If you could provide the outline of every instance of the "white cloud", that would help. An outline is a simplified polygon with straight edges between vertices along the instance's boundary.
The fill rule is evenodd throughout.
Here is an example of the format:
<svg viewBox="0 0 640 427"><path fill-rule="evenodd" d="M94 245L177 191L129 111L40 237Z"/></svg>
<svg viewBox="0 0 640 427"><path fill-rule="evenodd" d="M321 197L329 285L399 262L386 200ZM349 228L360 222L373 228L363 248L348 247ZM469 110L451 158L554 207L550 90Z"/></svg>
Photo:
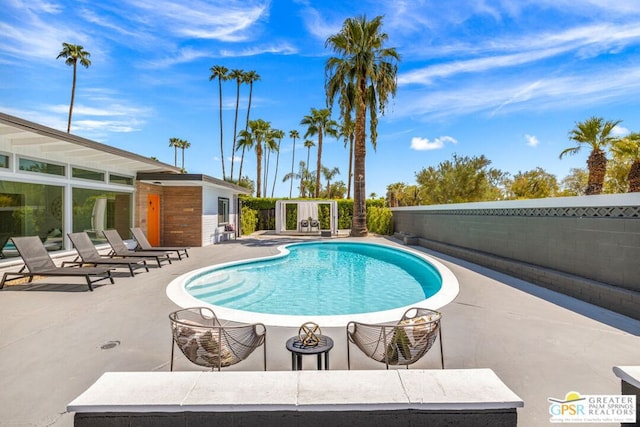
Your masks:
<svg viewBox="0 0 640 427"><path fill-rule="evenodd" d="M455 138L448 136L444 136L433 139L435 140L431 141L428 138L414 137L411 140L411 149L418 151L425 151L442 149L446 143L456 144L458 142Z"/></svg>
<svg viewBox="0 0 640 427"><path fill-rule="evenodd" d="M614 135L619 136L624 136L630 133L630 131L628 128L618 125L617 125L613 128L612 132Z"/></svg>
<svg viewBox="0 0 640 427"><path fill-rule="evenodd" d="M277 45L272 45L258 46L241 50L236 51L230 50L221 50L219 54L223 57L239 57L254 56L267 53L276 54L280 54L289 55L298 53L298 49L288 43L284 43Z"/></svg>
<svg viewBox="0 0 640 427"><path fill-rule="evenodd" d="M530 146L531 147L535 147L539 145L539 141L537 137L533 135L527 134L524 135L524 136L527 142L526 145Z"/></svg>

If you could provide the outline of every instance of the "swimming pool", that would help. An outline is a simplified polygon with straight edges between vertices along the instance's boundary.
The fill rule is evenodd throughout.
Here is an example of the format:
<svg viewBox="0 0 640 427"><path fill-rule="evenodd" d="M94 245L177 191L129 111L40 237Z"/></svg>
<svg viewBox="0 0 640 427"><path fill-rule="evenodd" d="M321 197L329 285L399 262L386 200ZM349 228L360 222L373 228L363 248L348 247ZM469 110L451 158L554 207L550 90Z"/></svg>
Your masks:
<svg viewBox="0 0 640 427"><path fill-rule="evenodd" d="M181 307L209 306L223 319L286 326L295 326L311 319L326 326L341 326L352 320L367 322L377 322L397 319L409 307L419 306L434 309L439 308L454 299L458 292L458 283L453 274L439 262L420 252L387 245L359 242L322 241L279 246L279 255L206 267L186 274L174 280L167 289L167 295Z"/></svg>

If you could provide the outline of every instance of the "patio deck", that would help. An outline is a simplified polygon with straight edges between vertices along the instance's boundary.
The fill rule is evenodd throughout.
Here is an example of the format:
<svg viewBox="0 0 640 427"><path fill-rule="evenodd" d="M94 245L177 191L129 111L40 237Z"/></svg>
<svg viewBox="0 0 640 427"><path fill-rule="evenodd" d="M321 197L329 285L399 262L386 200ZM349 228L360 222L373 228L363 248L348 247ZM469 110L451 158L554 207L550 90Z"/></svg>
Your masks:
<svg viewBox="0 0 640 427"><path fill-rule="evenodd" d="M73 426L73 413L65 413L65 407L106 371L168 371L171 341L168 314L178 308L165 295L165 287L174 277L201 266L278 253L274 247L289 241L300 241L304 238L258 235L203 248L193 248L189 258L133 277L117 274L115 285L96 286L95 292L88 292L85 284L76 279L47 278L29 285L7 286L0 294L0 424L16 426ZM460 260L415 247L437 258L453 271L460 283L460 293L454 302L442 308L444 355L446 368L491 368L507 386L524 400L526 406L518 410L519 426L540 426L548 423L548 397L563 398L569 390L585 394L620 394L620 383L611 370L615 365L637 365L640 361L640 322ZM267 354L268 370L290 370L291 355L285 348L286 339L297 333L297 328L268 327ZM331 353L331 369L346 369L346 337L343 328L322 329L337 343ZM261 370L262 354L257 351L247 360L227 370ZM384 369L383 365L367 360L355 349L352 369ZM439 351L435 347L415 368L438 369ZM199 370L178 353L175 370ZM366 240L399 245L397 240L371 237ZM304 358L305 370L314 368L315 358Z"/></svg>

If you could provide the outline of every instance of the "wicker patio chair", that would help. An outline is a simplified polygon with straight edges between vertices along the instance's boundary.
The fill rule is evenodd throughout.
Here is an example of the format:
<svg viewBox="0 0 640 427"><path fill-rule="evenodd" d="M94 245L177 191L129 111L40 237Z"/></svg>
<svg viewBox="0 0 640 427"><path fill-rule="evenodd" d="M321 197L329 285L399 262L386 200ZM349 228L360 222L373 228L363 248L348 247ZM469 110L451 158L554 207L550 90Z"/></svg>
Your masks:
<svg viewBox="0 0 640 427"><path fill-rule="evenodd" d="M56 266L46 249L44 245L38 236L29 236L27 237L14 237L11 239L24 262L24 267L18 272L5 272L0 283L0 289L2 289L7 281L25 277L32 281L34 276L82 277L85 278L89 290L93 291L92 283L107 279L113 284L114 282L111 272L111 268L93 267L80 268L70 267L60 267Z"/></svg>
<svg viewBox="0 0 640 427"><path fill-rule="evenodd" d="M175 252L177 255L179 260L182 260L182 255L189 257L187 250L187 247L155 247L151 245L146 236L141 228L135 227L130 228L130 229L136 242L138 246L135 251L152 251L171 252Z"/></svg>
<svg viewBox="0 0 640 427"><path fill-rule="evenodd" d="M266 327L263 323L232 325L222 325L212 310L205 307L198 307L179 310L169 314L172 332L171 369L173 371L174 351L176 345L192 363L220 371L222 367L227 367L238 363L248 358L251 353L259 347L263 346L264 369L266 372Z"/></svg>
<svg viewBox="0 0 640 427"><path fill-rule="evenodd" d="M161 262L166 261L171 264L171 258L167 252L153 251L132 251L128 249L125 243L117 230L113 229L108 230L103 230L104 235L112 249L111 255L117 257L151 258L156 260L158 267L162 267Z"/></svg>
<svg viewBox="0 0 640 427"><path fill-rule="evenodd" d="M367 356L379 362L385 363L387 370L392 365L403 365L407 367L422 358L432 347L436 338L440 337L441 366L444 370L444 360L442 350L441 325L441 313L423 308L411 308L404 313L399 322L391 324L368 324L352 321L347 324L347 337L348 369L350 369L350 343L354 344Z"/></svg>
<svg viewBox="0 0 640 427"><path fill-rule="evenodd" d="M79 256L73 261L66 261L62 263L62 267L68 264L75 265L81 265L86 264L96 266L100 265L119 266L128 267L131 276L135 276L134 269L139 268L144 268L148 273L149 269L145 259L141 258L128 257L120 258L113 258L101 256L86 232L67 233Z"/></svg>

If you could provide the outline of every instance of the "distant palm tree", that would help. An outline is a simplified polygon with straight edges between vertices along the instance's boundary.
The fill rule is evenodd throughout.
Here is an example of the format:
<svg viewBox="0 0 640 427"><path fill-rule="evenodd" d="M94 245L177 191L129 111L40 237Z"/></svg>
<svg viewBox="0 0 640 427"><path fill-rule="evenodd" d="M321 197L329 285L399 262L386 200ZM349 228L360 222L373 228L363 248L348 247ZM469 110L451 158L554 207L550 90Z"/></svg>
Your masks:
<svg viewBox="0 0 640 427"><path fill-rule="evenodd" d="M271 197L274 198L275 187L278 171L279 160L281 141L285 136L285 132L278 129L274 129L272 133L273 138L278 140L277 146L275 150L276 152L276 163L272 188Z"/></svg>
<svg viewBox="0 0 640 427"><path fill-rule="evenodd" d="M226 177L225 167L223 133L223 118L222 95L222 81L228 80L228 69L225 67L220 65L216 65L210 68L211 74L209 80L218 79L219 95L219 110L220 132L220 148L222 167L222 171L223 181Z"/></svg>
<svg viewBox="0 0 640 427"><path fill-rule="evenodd" d="M296 139L300 137L299 132L296 130L291 130L289 133L289 137L293 139L292 160L291 175L294 175L295 153ZM290 186L289 198L293 197L292 196L292 193L293 179L291 179Z"/></svg>
<svg viewBox="0 0 640 427"><path fill-rule="evenodd" d="M372 145L375 149L377 141L377 113L383 114L390 97L394 97L397 89L397 62L401 59L395 48L383 47L389 36L382 31L382 17L378 16L369 22L364 16L346 19L340 32L328 38L326 43L338 56L330 57L325 64L327 104L332 106L335 96L342 98L346 96L343 89L345 82L353 82L353 104L355 112L354 176L359 178L359 185L354 187L354 209L351 236L367 236L365 177L366 143L365 130L368 112L370 114L369 131Z"/></svg>
<svg viewBox="0 0 640 427"><path fill-rule="evenodd" d="M179 147L181 139L173 137L169 139L169 147L173 147L174 149L174 166L177 167L177 150Z"/></svg>
<svg viewBox="0 0 640 427"><path fill-rule="evenodd" d="M232 153L235 153L236 149L237 131L237 124L239 107L240 93L240 86L244 80L245 72L240 69L234 69L229 72L228 77L229 80L236 80L236 104L235 111L234 128L234 132L232 148ZM232 156L231 163L231 179L233 179L234 157L236 156Z"/></svg>
<svg viewBox="0 0 640 427"><path fill-rule="evenodd" d="M188 141L184 140L180 140L179 144L179 148L181 148L182 152L182 160L181 167L182 173L185 173L184 158L184 150L190 148L191 144Z"/></svg>
<svg viewBox="0 0 640 427"><path fill-rule="evenodd" d="M348 150L349 160L348 181L347 188L347 199L351 199L351 188L353 173L352 171L353 165L354 139L355 135L355 122L348 120L350 121L344 121L340 129L340 134L344 139L344 145L346 149L347 144L349 144Z"/></svg>
<svg viewBox="0 0 640 427"><path fill-rule="evenodd" d="M309 171L308 166L310 162L310 149L315 146L315 143L313 141L309 140L305 140L303 145L307 148L308 152L307 152L306 171L307 174L309 174Z"/></svg>
<svg viewBox="0 0 640 427"><path fill-rule="evenodd" d="M306 166L304 161L300 161L299 168L300 168L298 173L291 172L286 174L283 178L282 182L284 183L285 182L289 180L292 184L294 179L300 180L300 187L299 185L300 193L300 197L304 197L304 188L303 188L301 180L302 180L305 169ZM291 195L288 197L291 198Z"/></svg>
<svg viewBox="0 0 640 427"><path fill-rule="evenodd" d="M624 158L629 158L632 162L631 167L627 176L628 186L628 192L640 192L640 133L634 132L619 140L614 142L611 149L614 153Z"/></svg>
<svg viewBox="0 0 640 427"><path fill-rule="evenodd" d="M604 149L619 138L611 134L613 130L622 120L607 121L599 117L592 117L582 122L577 123L575 128L571 130L569 136L570 140L578 143L577 146L568 148L562 151L559 156L561 159L568 154L577 154L583 145L587 145L592 149L587 161L587 166L589 173L588 186L586 191L586 195L601 194L606 173L607 161L606 155Z"/></svg>
<svg viewBox="0 0 640 427"><path fill-rule="evenodd" d="M335 176L340 174L340 171L338 167L335 167L331 169L328 168L323 166L322 169L322 173L327 182L326 187L327 194L327 198L331 199L331 181Z"/></svg>
<svg viewBox="0 0 640 427"><path fill-rule="evenodd" d="M330 118L331 113L329 109L319 109L311 108L311 114L304 116L304 117L299 124L307 126L307 131L305 134L305 138L311 136L317 135L318 139L317 148L318 146L317 160L316 181L317 185L316 185L314 197L319 198L320 178L322 166L321 162L323 138L326 135L337 137L337 123Z"/></svg>
<svg viewBox="0 0 640 427"><path fill-rule="evenodd" d="M260 80L260 76L254 71L252 70L244 73L244 82L249 84L250 89L249 92L249 96L247 112L245 130L248 130L249 126L251 105L252 103L252 97L253 83ZM242 170L244 158L245 151L243 148L242 152L240 165L239 170L239 177L243 176L242 175Z"/></svg>
<svg viewBox="0 0 640 427"><path fill-rule="evenodd" d="M81 65L87 68L92 64L89 58L91 55L89 52L84 50L83 46L66 43L62 43L63 47L62 51L58 55L55 59L65 58L65 64L73 67L73 75L71 97L68 119L67 133L70 133L70 129L75 95L76 82L77 66L79 60Z"/></svg>
<svg viewBox="0 0 640 427"><path fill-rule="evenodd" d="M260 119L249 121L249 130L241 130L239 133L238 144L236 149L254 149L256 153L257 166L256 169L256 197L261 198L262 180L262 170L263 144L269 149L275 148L275 142L271 135L270 123Z"/></svg>

